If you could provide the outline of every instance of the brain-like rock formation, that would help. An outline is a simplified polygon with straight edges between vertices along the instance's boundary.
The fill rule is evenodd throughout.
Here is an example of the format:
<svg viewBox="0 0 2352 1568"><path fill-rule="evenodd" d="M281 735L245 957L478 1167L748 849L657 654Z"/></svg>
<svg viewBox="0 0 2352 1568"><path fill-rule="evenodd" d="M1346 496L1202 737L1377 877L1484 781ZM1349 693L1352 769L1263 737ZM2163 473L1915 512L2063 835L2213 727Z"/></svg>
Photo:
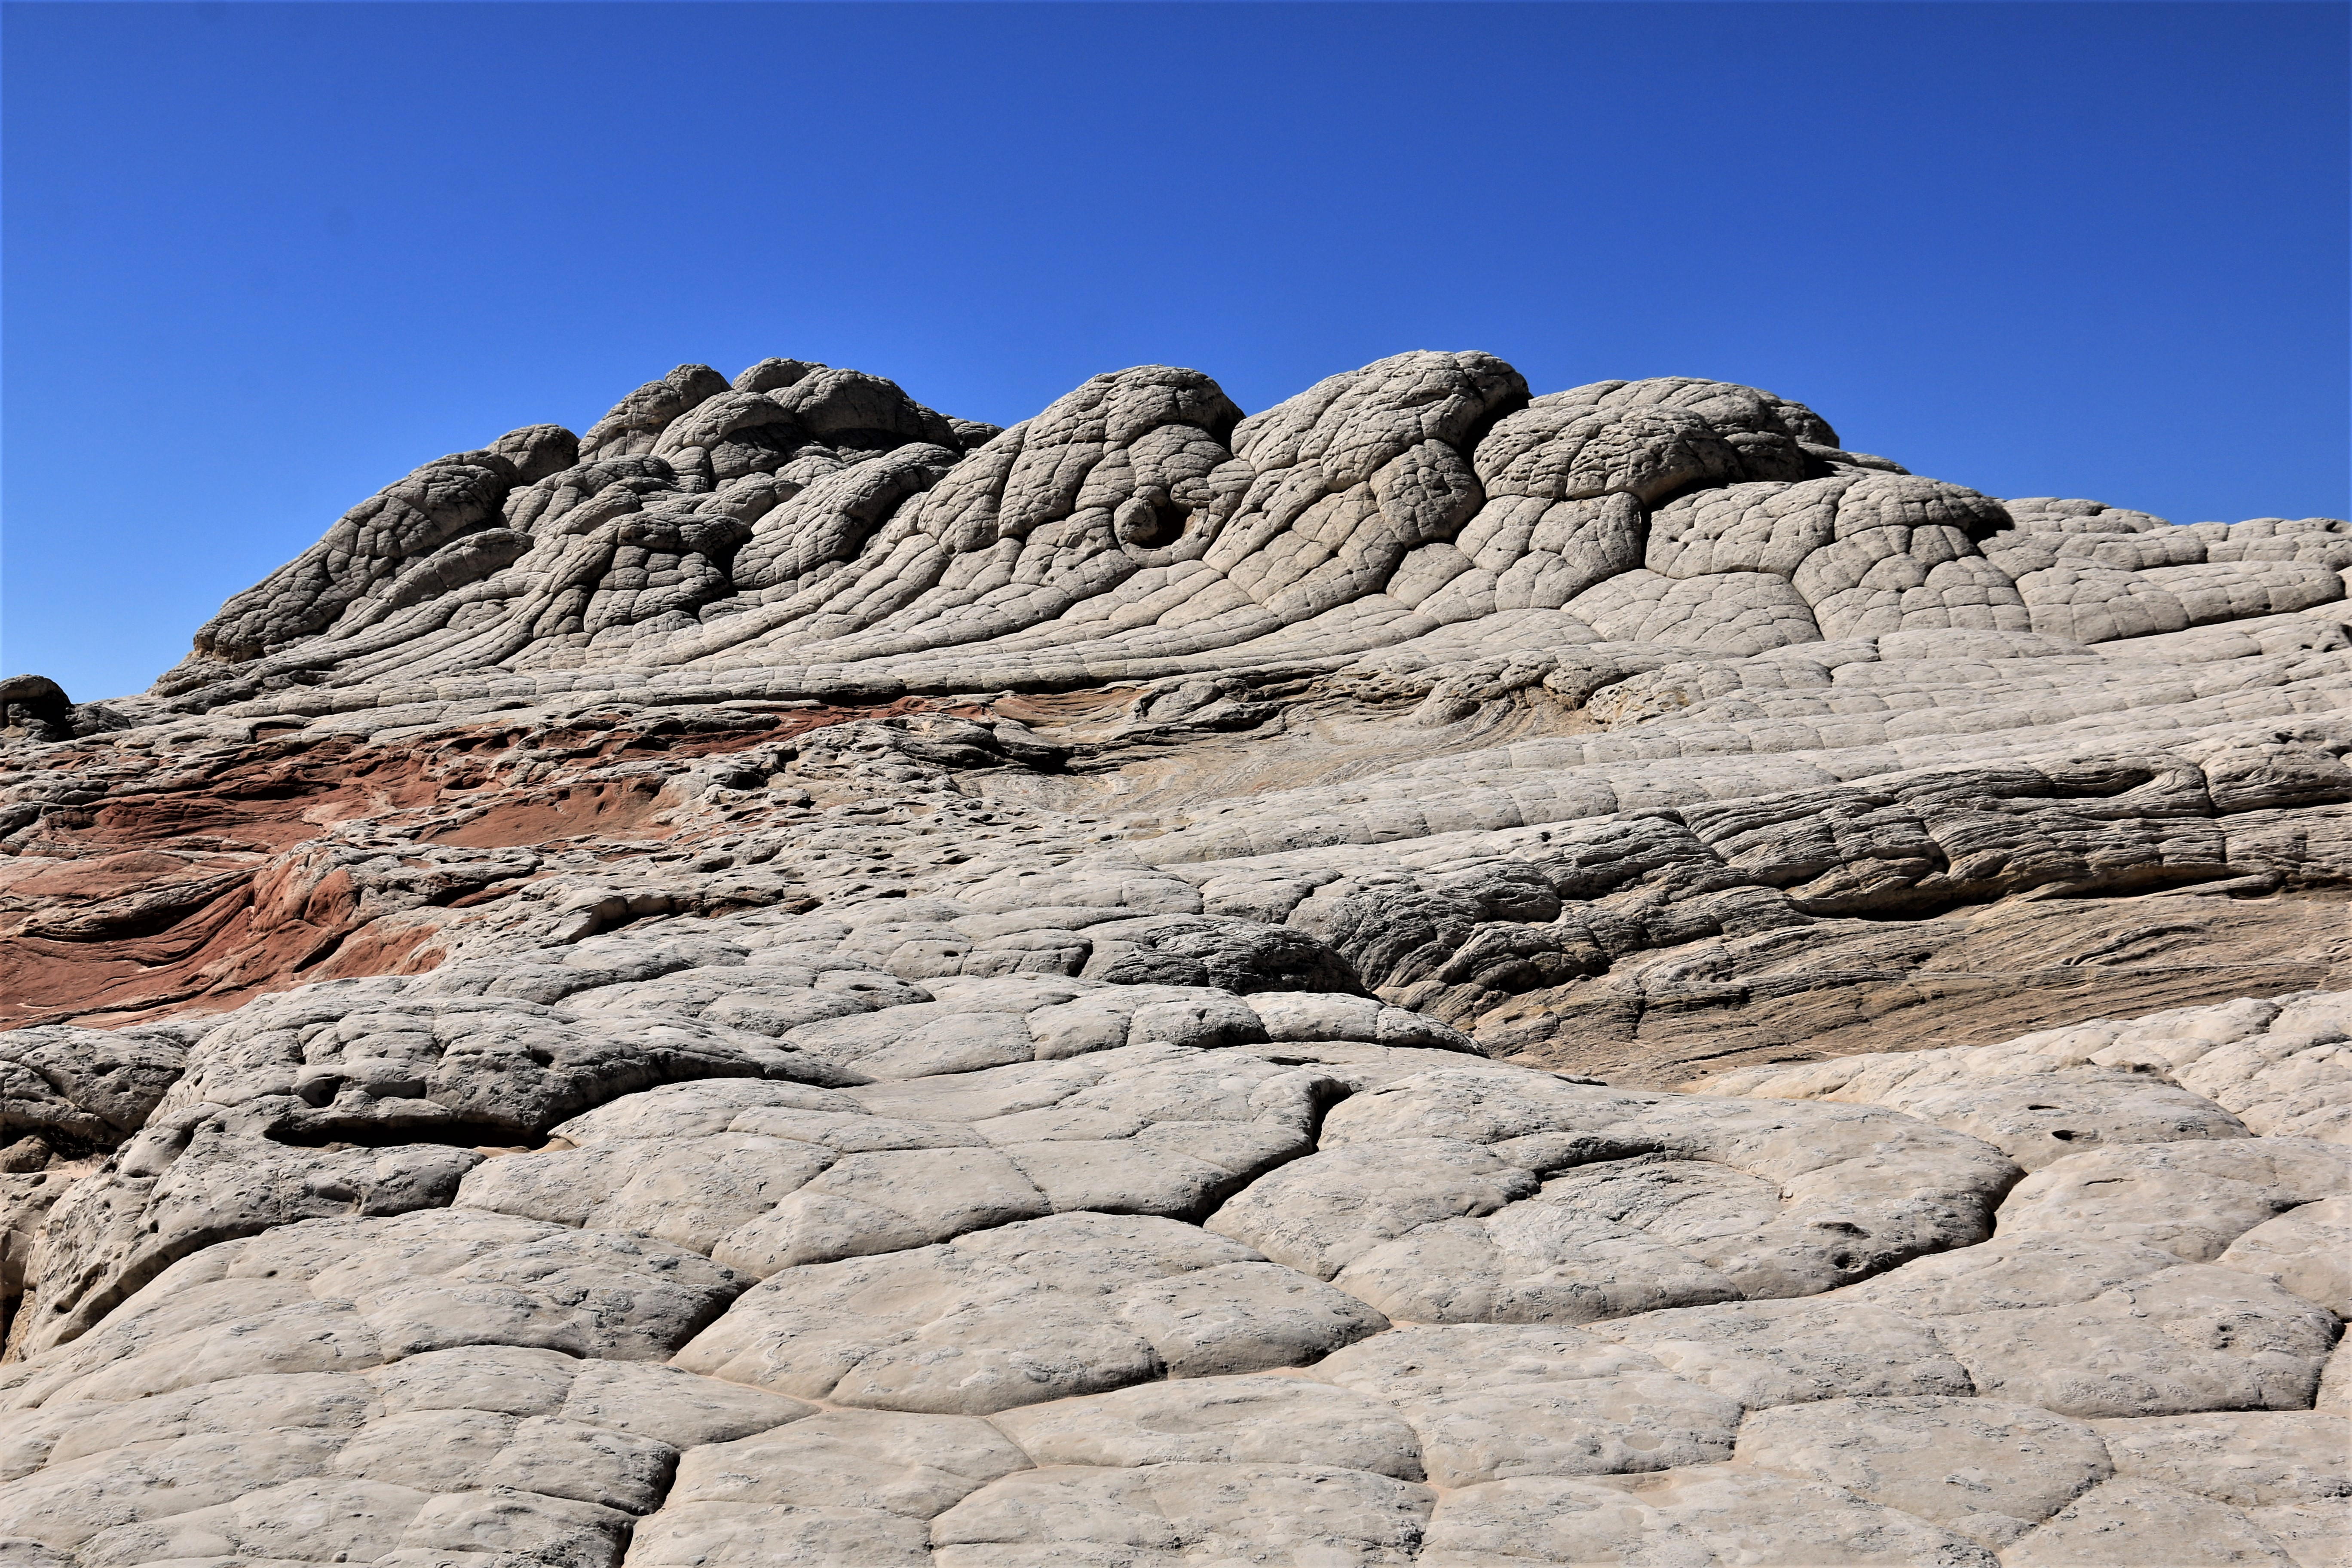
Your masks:
<svg viewBox="0 0 2352 1568"><path fill-rule="evenodd" d="M1818 413L1759 389L1675 377L1541 393L1487 353L1410 353L1247 416L1201 372L1150 365L1099 376L1010 429L938 414L876 374L773 358L733 376L681 365L580 433L541 424L427 464L346 512L311 550L228 603L149 694L83 703L36 675L0 687L0 1562L32 1568L1095 1567L2345 1563L2352 1559L2352 524L2325 518L2182 524L2082 499L1995 499L1846 448Z"/></svg>

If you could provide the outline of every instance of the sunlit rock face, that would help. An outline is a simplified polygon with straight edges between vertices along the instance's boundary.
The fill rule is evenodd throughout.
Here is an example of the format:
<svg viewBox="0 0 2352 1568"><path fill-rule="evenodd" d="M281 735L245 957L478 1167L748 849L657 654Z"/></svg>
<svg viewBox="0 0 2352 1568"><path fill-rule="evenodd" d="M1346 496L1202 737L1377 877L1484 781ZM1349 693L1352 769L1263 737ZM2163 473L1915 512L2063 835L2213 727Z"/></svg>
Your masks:
<svg viewBox="0 0 2352 1568"><path fill-rule="evenodd" d="M1413 352L1246 416L1202 373L1152 365L1101 375L1009 429L934 412L881 376L791 360L676 369L579 434L537 425L426 464L336 520L317 546L228 603L148 694L82 702L37 675L0 683L0 1559L46 1568L383 1563L404 1568L1328 1565L2337 1563L2352 1529L2343 1315L2352 1309L2352 524L2324 518L2181 524L2081 499L1996 499L1844 447L1822 414L1763 390L1675 377L1540 393L1489 353Z"/></svg>

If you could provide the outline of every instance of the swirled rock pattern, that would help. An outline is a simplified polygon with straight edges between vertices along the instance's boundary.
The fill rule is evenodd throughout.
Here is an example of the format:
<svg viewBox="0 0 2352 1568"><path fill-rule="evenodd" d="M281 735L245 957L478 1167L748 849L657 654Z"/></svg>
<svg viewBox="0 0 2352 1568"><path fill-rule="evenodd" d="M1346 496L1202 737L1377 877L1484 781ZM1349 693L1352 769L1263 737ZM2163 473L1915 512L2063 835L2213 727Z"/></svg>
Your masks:
<svg viewBox="0 0 2352 1568"><path fill-rule="evenodd" d="M1538 395L1491 354L1408 353L1247 416L1202 373L1150 365L1101 376L1010 429L938 414L878 375L782 358L648 382L583 433L537 425L426 465L352 509L310 551L228 604L149 694L81 704L37 676L0 682L0 1561L33 1568L700 1568L793 1563L979 1568L2287 1563L2352 1562L2352 523L2324 519L2182 524L2082 499L1998 500L1845 448L1820 414L1759 389L1673 377Z"/></svg>

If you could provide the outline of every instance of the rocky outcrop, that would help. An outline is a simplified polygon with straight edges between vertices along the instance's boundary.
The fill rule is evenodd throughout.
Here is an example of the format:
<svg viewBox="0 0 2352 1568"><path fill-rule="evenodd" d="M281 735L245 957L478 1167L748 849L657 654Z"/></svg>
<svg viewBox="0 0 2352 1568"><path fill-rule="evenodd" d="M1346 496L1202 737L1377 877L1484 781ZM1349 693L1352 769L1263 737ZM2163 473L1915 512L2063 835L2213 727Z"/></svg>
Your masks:
<svg viewBox="0 0 2352 1568"><path fill-rule="evenodd" d="M785 359L648 382L582 435L538 425L425 466L336 521L320 544L228 605L150 694L79 706L37 676L8 680L0 757L0 1552L28 1564L760 1564L2336 1563L2351 1530L2344 1256L2352 1240L2352 525L2330 519L2179 525L2084 500L1997 500L1845 448L1819 414L1761 390L1673 377L1540 394L1490 354L1417 352L1346 374L1248 417L1205 374L1152 365L1100 376L1006 430L936 413L879 376Z"/></svg>

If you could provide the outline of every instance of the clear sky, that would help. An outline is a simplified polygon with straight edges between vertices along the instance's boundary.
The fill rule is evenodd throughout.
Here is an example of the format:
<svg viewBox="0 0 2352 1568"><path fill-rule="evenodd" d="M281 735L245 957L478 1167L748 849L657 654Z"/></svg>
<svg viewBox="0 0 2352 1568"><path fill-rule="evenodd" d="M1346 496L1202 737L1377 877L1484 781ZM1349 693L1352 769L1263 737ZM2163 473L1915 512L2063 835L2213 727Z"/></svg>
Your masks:
<svg viewBox="0 0 2352 1568"><path fill-rule="evenodd" d="M1154 361L1202 367L1250 411L1366 361L1412 347L1489 350L1542 392L1601 378L1685 374L1754 384L1813 404L1853 446L1998 495L2084 495L2187 521L2347 513L2347 16L2343 4L2126 4L1176 5L13 4L1 7L5 575L0 667L52 674L79 700L143 688L220 602L313 542L341 511L422 461L541 420L583 428L622 394L684 360L734 370L772 353L877 372L946 413L1010 423L1097 372Z"/></svg>

